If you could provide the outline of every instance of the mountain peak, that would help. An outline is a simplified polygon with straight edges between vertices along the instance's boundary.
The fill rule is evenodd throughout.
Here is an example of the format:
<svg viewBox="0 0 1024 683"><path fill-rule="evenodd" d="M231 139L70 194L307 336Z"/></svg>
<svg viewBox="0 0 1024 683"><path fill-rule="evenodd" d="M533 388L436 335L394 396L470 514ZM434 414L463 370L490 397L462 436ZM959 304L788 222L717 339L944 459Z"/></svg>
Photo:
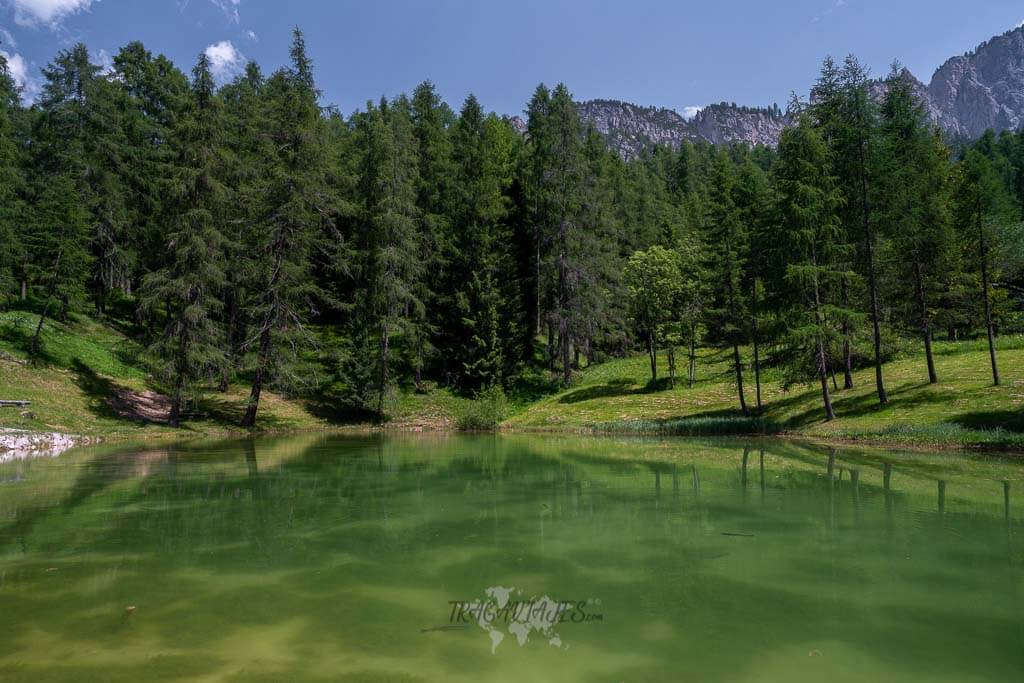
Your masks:
<svg viewBox="0 0 1024 683"><path fill-rule="evenodd" d="M927 86L904 68L904 73L911 78L916 92L930 118L952 136L976 138L990 128L1000 131L1024 127L1024 24L982 43L969 52L949 59L937 69ZM752 145L776 146L783 129L791 123L777 105L769 107L750 107L724 102L703 107L689 120L674 110L608 99L595 99L579 104L581 116L607 138L611 147L627 159L636 157L647 147L657 144L678 148L684 140L697 141L702 140L717 144L740 142ZM876 95L883 93L885 88L874 88Z"/></svg>

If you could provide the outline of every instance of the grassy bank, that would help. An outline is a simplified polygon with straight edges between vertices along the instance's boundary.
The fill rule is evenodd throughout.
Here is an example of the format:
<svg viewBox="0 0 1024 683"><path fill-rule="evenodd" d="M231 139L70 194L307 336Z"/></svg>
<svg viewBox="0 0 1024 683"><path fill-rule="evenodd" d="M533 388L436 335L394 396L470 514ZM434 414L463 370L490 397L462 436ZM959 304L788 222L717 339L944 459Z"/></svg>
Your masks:
<svg viewBox="0 0 1024 683"><path fill-rule="evenodd" d="M249 387L238 384L225 393L206 392L197 408L196 418L186 422L179 431L163 424L165 399L148 376L139 345L115 328L102 325L86 317L72 316L67 324L48 321L44 331L42 352L37 362L29 363L24 351L38 317L23 311L0 312L0 399L32 401L29 408L0 408L0 426L37 431L49 431L117 439L191 435L220 435L238 431L236 425L243 413ZM266 430L295 430L318 429L330 426L327 420L318 417L305 405L265 391L260 408L260 428Z"/></svg>
<svg viewBox="0 0 1024 683"><path fill-rule="evenodd" d="M871 368L855 373L856 389L833 393L838 420L823 422L819 391L811 386L782 387L779 375L767 369L762 386L763 413L750 419L740 416L728 354L701 351L694 388L679 380L672 389L663 380L655 391L648 386L649 368L646 356L615 360L582 371L573 388L553 391L540 375L511 394L511 416L503 424L504 429L657 435L790 434L813 440L933 448L958 448L1024 451L1024 338L1000 339L1001 387L991 386L986 346L976 342L937 344L938 386L928 385L922 357L913 353L888 363L884 369L891 403L878 407ZM38 318L24 311L0 312L0 399L31 400L30 409L0 408L0 426L40 431L53 431L116 439L201 435L217 436L235 433L249 390L242 380L225 393L206 391L196 409L197 414L178 431L164 425L166 399L148 374L142 349L122 330L76 315L66 324L47 322L42 356L37 363L28 364L24 350ZM426 393L400 392L390 427L409 430L449 430L491 419L490 410L442 388ZM360 425L333 407L265 392L261 402L260 429L270 431L318 430ZM747 401L756 405L752 376L748 372Z"/></svg>
<svg viewBox="0 0 1024 683"><path fill-rule="evenodd" d="M877 404L873 368L855 372L855 389L834 391L833 398L838 419L828 423L823 421L820 390L811 386L795 386L786 391L775 371L765 371L762 389L763 412L755 420L740 415L729 355L707 351L700 353L696 385L689 389L684 379L671 388L661 381L658 390L650 390L648 358L638 357L614 361L583 371L576 386L522 408L505 423L511 429L564 430L569 429L623 434L634 433L697 435L757 433L786 433L817 440L871 443L931 448L1024 449L1024 338L1001 338L999 356L1004 386L992 386L986 346L974 342L937 344L936 361L940 384L929 386L922 354L893 360L884 367L890 403L883 408ZM751 407L756 404L752 373L747 375L746 397ZM667 375L667 366L658 371Z"/></svg>

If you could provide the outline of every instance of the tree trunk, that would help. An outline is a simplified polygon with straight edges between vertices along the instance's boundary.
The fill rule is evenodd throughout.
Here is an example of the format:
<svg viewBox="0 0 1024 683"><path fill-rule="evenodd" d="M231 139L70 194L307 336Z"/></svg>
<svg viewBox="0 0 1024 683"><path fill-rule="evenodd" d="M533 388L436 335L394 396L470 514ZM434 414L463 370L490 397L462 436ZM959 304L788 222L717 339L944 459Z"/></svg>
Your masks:
<svg viewBox="0 0 1024 683"><path fill-rule="evenodd" d="M44 323L52 298L52 296L46 300L30 345L29 354L29 358L34 358L38 352L41 333Z"/></svg>
<svg viewBox="0 0 1024 683"><path fill-rule="evenodd" d="M379 366L380 370L379 377L378 396L377 415L379 420L383 421L384 417L384 406L385 396L389 380L389 368L390 338L386 323L381 328Z"/></svg>
<svg viewBox="0 0 1024 683"><path fill-rule="evenodd" d="M676 365L676 348L674 344L670 344L667 350L667 356L669 376L669 385L671 389L675 389Z"/></svg>
<svg viewBox="0 0 1024 683"><path fill-rule="evenodd" d="M696 331L695 326L691 326L691 332L689 341L688 362L688 387L692 389L695 381L696 358L695 355L695 337Z"/></svg>
<svg viewBox="0 0 1024 683"><path fill-rule="evenodd" d="M181 334L179 341L179 345L177 353L175 373L175 383L172 398L172 403L169 418L169 425L174 428L179 427L183 389L185 384L187 349L187 339L185 334Z"/></svg>
<svg viewBox="0 0 1024 683"><path fill-rule="evenodd" d="M812 252L812 263L815 267L814 284L814 309L815 323L818 330L816 335L818 372L822 391L823 402L826 415L826 421L831 421L835 419L835 415L829 391L827 373L827 363L822 330L824 324L821 313L821 301L820 290L817 273L817 263L816 252Z"/></svg>
<svg viewBox="0 0 1024 683"><path fill-rule="evenodd" d="M858 147L861 172L862 213L866 250L868 274L869 293L873 331L875 372L876 376L876 387L880 405L888 404L888 397L885 389L882 369L881 350L880 318L874 258L874 236L870 223L868 195L867 167L865 157L864 140L861 139Z"/></svg>
<svg viewBox="0 0 1024 683"><path fill-rule="evenodd" d="M847 316L844 315L842 324L843 344L844 382L844 390L850 390L854 388L854 384L852 372L852 348L850 340L851 330L850 322ZM842 298L844 309L848 309L849 305L849 283L845 276L842 281Z"/></svg>
<svg viewBox="0 0 1024 683"><path fill-rule="evenodd" d="M571 386L572 380L572 371L570 355L570 341L566 323L563 319L560 323L559 344L559 348L562 366L563 386L567 388Z"/></svg>
<svg viewBox="0 0 1024 683"><path fill-rule="evenodd" d="M915 276L915 284L921 321L921 327L925 350L927 367L930 384L938 384L932 349L932 335L922 274L921 266L919 262L915 262L914 268Z"/></svg>
<svg viewBox="0 0 1024 683"><path fill-rule="evenodd" d="M656 389L657 383L657 363L656 340L655 333L649 332L647 336L648 345L648 350L652 379L652 386Z"/></svg>
<svg viewBox="0 0 1024 683"><path fill-rule="evenodd" d="M756 319L754 325L753 340L752 338L753 346L756 395L756 404L758 412L762 412L761 382L761 378L759 356L759 348L756 323Z"/></svg>
<svg viewBox="0 0 1024 683"><path fill-rule="evenodd" d="M979 246L981 261L981 268L983 292L984 310L992 371L994 385L999 387L1000 383L994 340L995 336L991 309L987 255L987 243L979 209L978 214Z"/></svg>
<svg viewBox="0 0 1024 683"><path fill-rule="evenodd" d="M257 365L249 399L247 405L247 409L240 426L244 428L251 428L255 426L258 407L266 370L268 364L271 339L269 327L265 326L260 337L260 345L257 358Z"/></svg>
<svg viewBox="0 0 1024 683"><path fill-rule="evenodd" d="M26 278L22 278L21 283L21 295L20 297L23 302L27 300L27 289L28 287Z"/></svg>
<svg viewBox="0 0 1024 683"><path fill-rule="evenodd" d="M734 362L737 384L740 405L742 413L746 417L750 417L750 412L746 402L744 392L742 366L738 344L733 344L734 358Z"/></svg>

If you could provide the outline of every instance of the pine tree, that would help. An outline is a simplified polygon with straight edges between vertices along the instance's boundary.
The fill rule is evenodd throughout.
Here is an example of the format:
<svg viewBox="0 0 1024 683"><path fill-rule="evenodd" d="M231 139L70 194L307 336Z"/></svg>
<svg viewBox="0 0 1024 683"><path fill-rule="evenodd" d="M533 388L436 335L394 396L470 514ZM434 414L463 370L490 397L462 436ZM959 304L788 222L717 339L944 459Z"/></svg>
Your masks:
<svg viewBox="0 0 1024 683"><path fill-rule="evenodd" d="M220 370L225 361L223 330L216 320L223 304L218 298L225 283L224 238L221 231L229 199L223 180L225 170L222 105L216 94L208 57L203 52L194 68L190 106L172 133L178 156L163 205L167 206L169 230L165 247L166 265L144 278L143 306L151 310L162 305L167 306L164 330L151 349L162 362L162 373L173 387L169 420L170 426L179 427L184 397L207 372Z"/></svg>

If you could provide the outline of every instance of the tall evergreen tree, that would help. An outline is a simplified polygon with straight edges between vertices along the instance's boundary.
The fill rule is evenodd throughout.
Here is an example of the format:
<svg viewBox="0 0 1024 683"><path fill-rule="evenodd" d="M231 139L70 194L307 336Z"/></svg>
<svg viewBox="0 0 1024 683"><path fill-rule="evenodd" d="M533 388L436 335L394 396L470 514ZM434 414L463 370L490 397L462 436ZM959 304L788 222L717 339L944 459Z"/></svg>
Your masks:
<svg viewBox="0 0 1024 683"><path fill-rule="evenodd" d="M318 102L319 97L302 32L295 28L290 51L291 68L274 73L263 88L264 108L264 126L262 132L269 144L269 158L264 160L266 179L262 184L261 218L254 231L253 258L249 265L252 297L248 306L248 314L254 326L248 341L255 351L252 386L242 427L254 427L263 385L276 375L281 379L284 358L311 341L305 326L318 289L309 275L322 222L330 219L333 199L326 190L326 164L325 129Z"/></svg>
<svg viewBox="0 0 1024 683"><path fill-rule="evenodd" d="M1006 214L1005 190L990 160L978 150L970 150L960 165L956 186L957 218L959 227L966 243L975 246L977 257L976 265L980 273L983 312L989 350L993 384L999 387L1001 383L995 346L995 327L992 306L992 236L994 224Z"/></svg>
<svg viewBox="0 0 1024 683"><path fill-rule="evenodd" d="M19 90L11 76L7 62L0 52L0 244L6 245L0 252L0 296L11 296L15 286L15 269L23 258L21 242L18 236L18 229L23 217L22 197L25 189L21 166L21 153L15 135L15 119L20 109Z"/></svg>
<svg viewBox="0 0 1024 683"><path fill-rule="evenodd" d="M422 270L418 208L416 204L418 172L416 161L416 144L407 100L401 98L390 104L384 99L378 108L369 104L359 121L364 157L362 164L363 225L360 246L363 253L361 266L366 295L357 323L373 341L375 368L371 382L370 402L379 420L386 417L394 382L392 361L394 337L408 331L410 318L421 315L422 303L417 297L418 283Z"/></svg>
<svg viewBox="0 0 1024 683"><path fill-rule="evenodd" d="M840 291L846 274L836 266L841 266L842 234L837 214L841 199L833 177L829 174L830 162L826 145L808 118L804 116L799 125L784 132L780 141L779 158L774 174L778 204L777 262L783 269L784 282L789 292L789 305L785 315L790 366L796 377L815 376L820 384L826 421L835 418L828 382L828 351L839 331L836 323L845 317L842 308L830 302L831 294Z"/></svg>
<svg viewBox="0 0 1024 683"><path fill-rule="evenodd" d="M708 276L709 296L706 310L707 324L713 340L732 351L733 365L740 408L745 417L750 415L744 391L743 374L740 346L748 340L749 311L747 299L742 292L749 245L749 236L735 201L736 170L726 153L720 152L716 158L709 184L708 211L704 225L705 267Z"/></svg>
<svg viewBox="0 0 1024 683"><path fill-rule="evenodd" d="M174 130L173 140L178 156L164 202L170 227L165 248L166 265L144 278L143 303L150 309L163 305L167 307L165 329L151 348L162 362L162 373L172 386L170 424L179 427L184 397L207 372L220 370L225 361L223 330L217 320L223 304L219 299L225 280L225 260L224 239L220 229L226 215L228 194L223 182L225 171L222 106L216 94L208 56L202 53L193 71L191 104Z"/></svg>
<svg viewBox="0 0 1024 683"><path fill-rule="evenodd" d="M952 240L948 208L950 198L948 190L949 166L948 152L935 131L927 124L922 104L915 98L910 73L895 65L886 83L887 89L881 110L882 116L881 138L884 170L887 179L880 189L880 211L900 263L911 265L903 271L912 281L913 298L917 305L917 320L923 340L929 381L933 384L938 382L932 350L932 324L928 301L930 291L942 284L942 272Z"/></svg>
<svg viewBox="0 0 1024 683"><path fill-rule="evenodd" d="M869 309L872 327L876 390L880 405L888 403L882 368L881 309L876 262L876 212L872 202L875 189L875 146L877 139L877 107L870 91L871 83L867 69L852 55L845 60L839 75L842 99L839 146L834 157L843 159L845 163L840 164L840 178L846 197L846 204L853 211L864 249L863 257L868 287Z"/></svg>

